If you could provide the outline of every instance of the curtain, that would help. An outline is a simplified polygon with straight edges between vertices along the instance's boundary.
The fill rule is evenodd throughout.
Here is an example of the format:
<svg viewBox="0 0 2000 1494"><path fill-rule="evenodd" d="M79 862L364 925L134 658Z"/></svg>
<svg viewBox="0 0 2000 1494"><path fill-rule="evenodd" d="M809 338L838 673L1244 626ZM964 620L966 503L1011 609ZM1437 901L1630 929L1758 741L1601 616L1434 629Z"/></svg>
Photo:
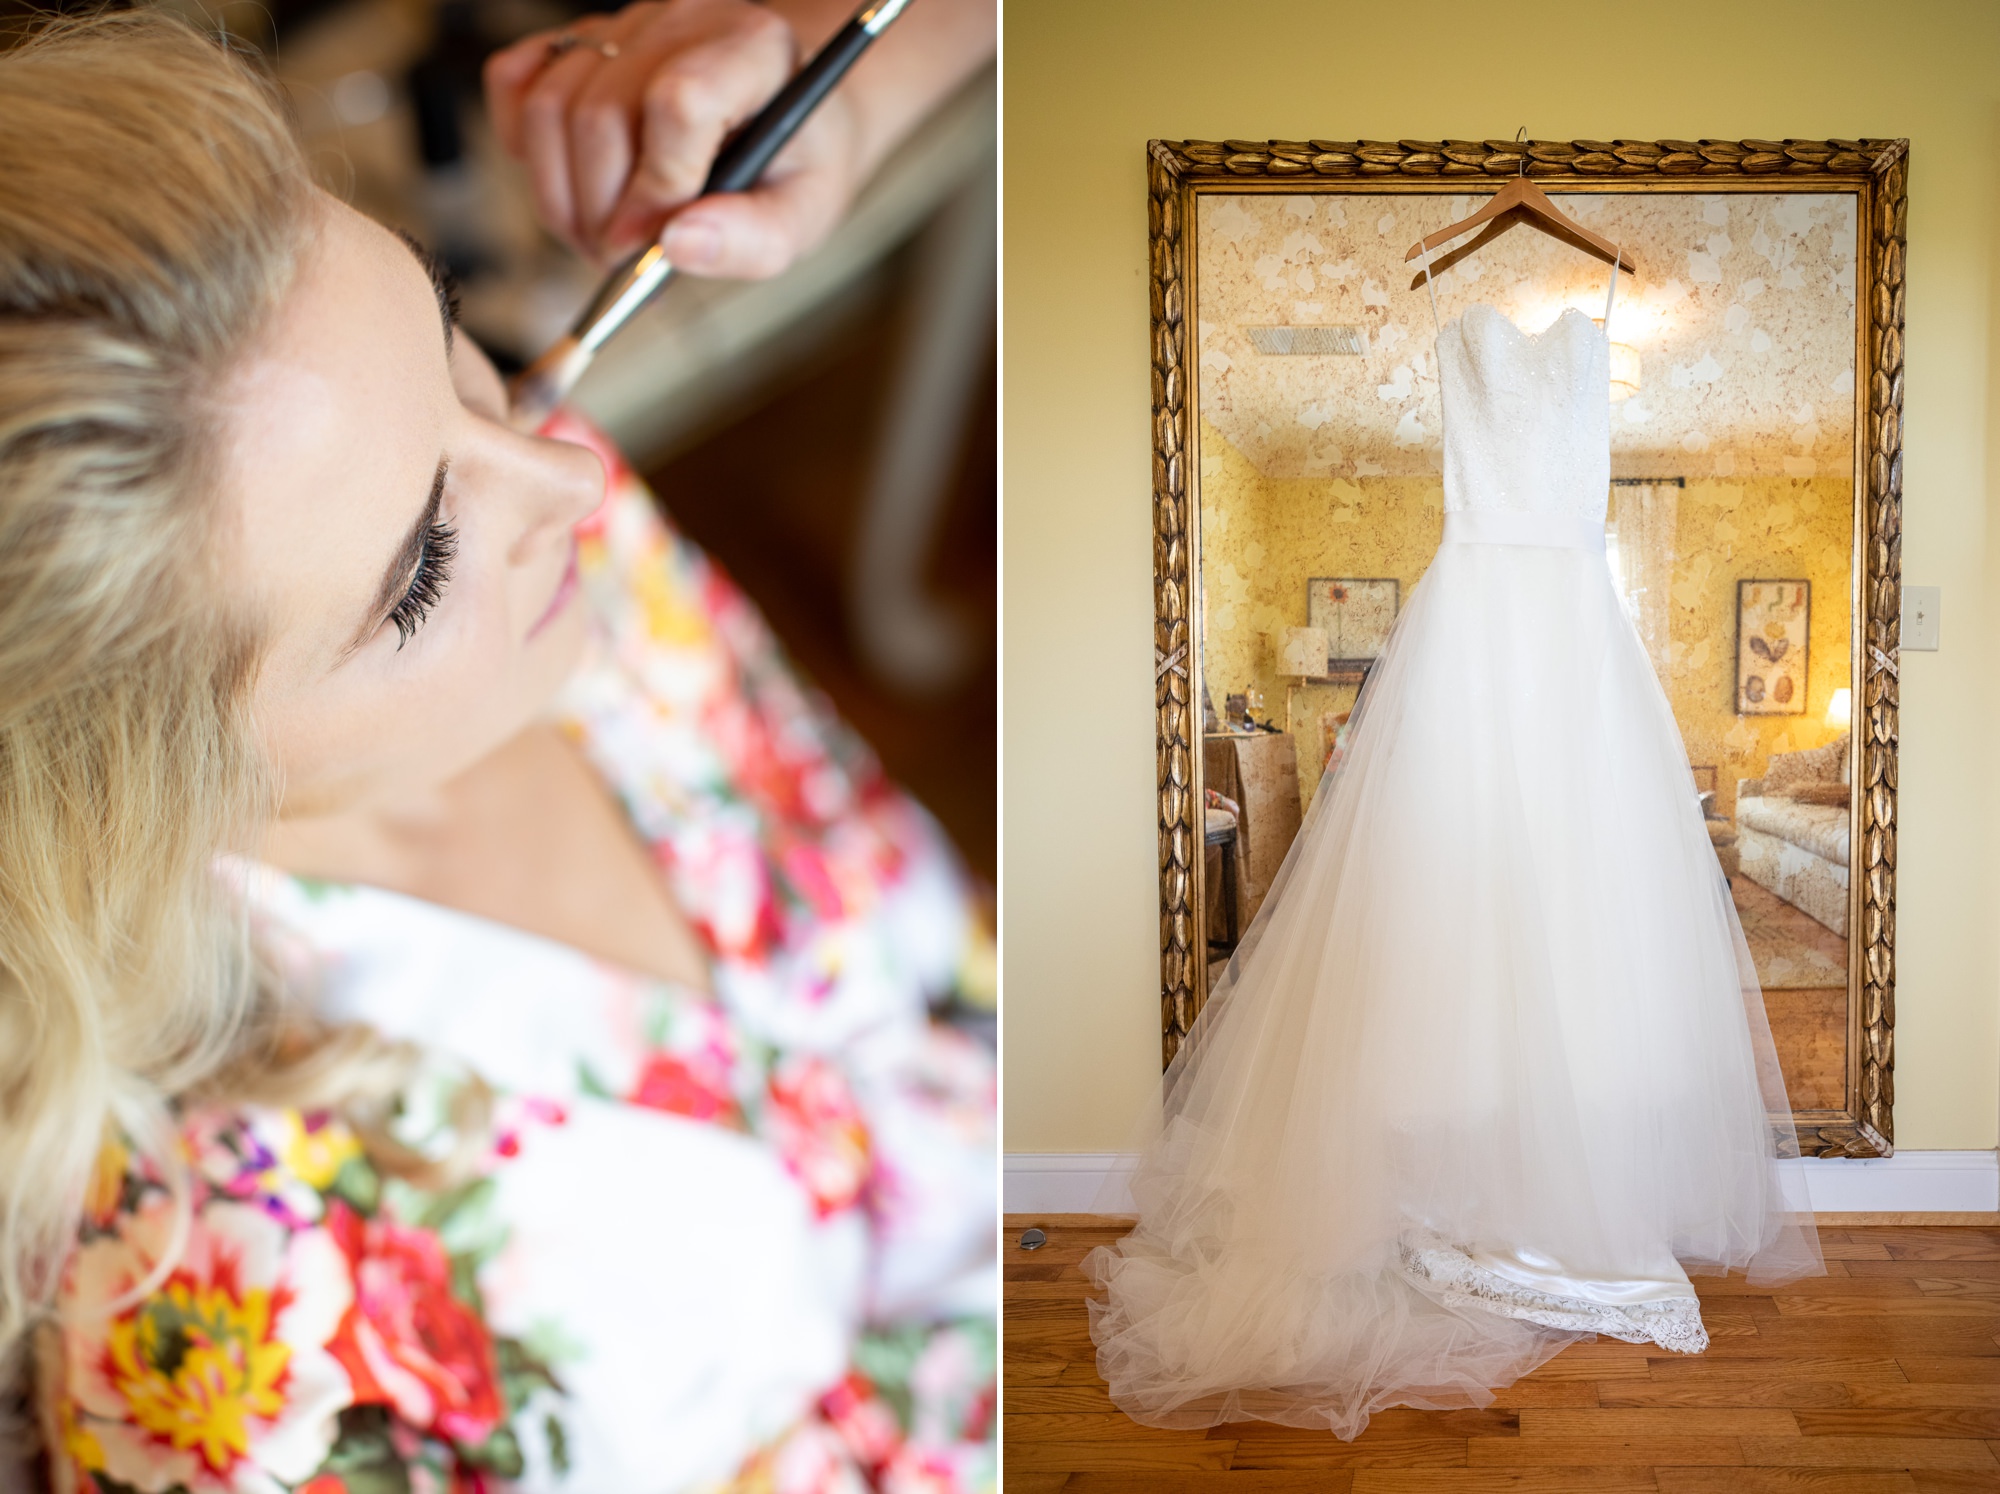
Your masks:
<svg viewBox="0 0 2000 1494"><path fill-rule="evenodd" d="M1612 485L1607 553L1624 603L1663 685L1670 673L1670 591L1676 552L1675 543L1680 483L1671 481L1647 482L1618 482Z"/></svg>

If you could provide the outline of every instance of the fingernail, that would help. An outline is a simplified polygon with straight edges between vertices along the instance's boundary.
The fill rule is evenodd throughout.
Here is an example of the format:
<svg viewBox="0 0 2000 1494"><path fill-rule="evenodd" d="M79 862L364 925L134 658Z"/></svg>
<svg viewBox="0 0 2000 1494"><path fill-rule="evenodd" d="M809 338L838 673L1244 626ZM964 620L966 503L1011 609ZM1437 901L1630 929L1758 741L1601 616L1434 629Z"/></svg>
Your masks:
<svg viewBox="0 0 2000 1494"><path fill-rule="evenodd" d="M712 225L695 222L670 225L661 239L661 246L669 260L676 265L693 268L715 260L720 248L720 235Z"/></svg>

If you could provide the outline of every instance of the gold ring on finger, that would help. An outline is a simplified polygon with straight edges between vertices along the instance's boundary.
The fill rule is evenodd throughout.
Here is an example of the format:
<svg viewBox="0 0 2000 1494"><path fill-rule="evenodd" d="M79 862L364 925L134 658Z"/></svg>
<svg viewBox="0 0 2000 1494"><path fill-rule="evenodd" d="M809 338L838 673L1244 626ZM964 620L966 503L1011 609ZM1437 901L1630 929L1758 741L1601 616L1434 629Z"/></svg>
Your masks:
<svg viewBox="0 0 2000 1494"><path fill-rule="evenodd" d="M620 56L621 48L617 41L603 40L592 40L566 31L553 39L548 45L548 59L552 61L580 47L589 47L608 60Z"/></svg>

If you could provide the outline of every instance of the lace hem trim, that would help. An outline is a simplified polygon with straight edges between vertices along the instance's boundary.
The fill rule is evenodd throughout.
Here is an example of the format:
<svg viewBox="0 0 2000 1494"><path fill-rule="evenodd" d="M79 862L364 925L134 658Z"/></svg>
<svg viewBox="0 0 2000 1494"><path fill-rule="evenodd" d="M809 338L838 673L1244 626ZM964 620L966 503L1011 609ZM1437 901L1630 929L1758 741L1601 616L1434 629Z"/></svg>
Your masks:
<svg viewBox="0 0 2000 1494"><path fill-rule="evenodd" d="M1672 1352L1697 1353L1708 1347L1708 1338L1695 1297L1615 1307L1586 1299L1543 1292L1509 1280L1477 1265L1466 1253L1437 1236L1406 1236L1397 1243L1404 1273L1421 1289L1443 1301L1473 1307L1560 1330L1593 1332L1628 1342L1652 1342Z"/></svg>

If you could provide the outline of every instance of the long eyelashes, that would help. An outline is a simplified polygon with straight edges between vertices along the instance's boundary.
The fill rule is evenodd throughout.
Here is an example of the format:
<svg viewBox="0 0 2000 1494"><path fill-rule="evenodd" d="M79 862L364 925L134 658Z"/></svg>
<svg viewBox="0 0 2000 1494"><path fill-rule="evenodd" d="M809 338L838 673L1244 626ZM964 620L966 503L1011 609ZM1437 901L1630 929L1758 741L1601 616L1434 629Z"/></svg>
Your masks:
<svg viewBox="0 0 2000 1494"><path fill-rule="evenodd" d="M398 650L417 632L440 599L449 579L451 562L456 552L457 538L455 528L441 520L432 523L426 530L416 568L404 596L391 611L388 617L399 633Z"/></svg>

